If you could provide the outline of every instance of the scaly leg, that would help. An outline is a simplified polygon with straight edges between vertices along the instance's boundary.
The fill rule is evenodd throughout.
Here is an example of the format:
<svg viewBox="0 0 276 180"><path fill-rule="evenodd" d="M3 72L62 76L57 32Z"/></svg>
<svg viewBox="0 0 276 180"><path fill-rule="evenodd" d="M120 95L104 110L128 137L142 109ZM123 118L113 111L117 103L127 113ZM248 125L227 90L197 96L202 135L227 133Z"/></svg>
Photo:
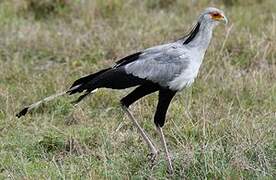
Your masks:
<svg viewBox="0 0 276 180"><path fill-rule="evenodd" d="M168 164L168 166L169 174L173 175L171 174L173 174L173 170L171 158L170 158L168 150L165 139L162 128L158 126L157 125L157 129L159 133L161 138L161 142L165 152L166 157Z"/></svg>
<svg viewBox="0 0 276 180"><path fill-rule="evenodd" d="M158 90L159 89L159 85L152 83L147 82L138 87L133 91L121 100L122 107L136 127L137 127L143 138L146 142L151 150L151 152L148 156L148 157L151 162L151 166L155 165L153 163L155 160L158 153L158 151L155 147L150 139L138 123L129 110L128 107L136 101L141 98Z"/></svg>
<svg viewBox="0 0 276 180"><path fill-rule="evenodd" d="M157 150L148 136L136 120L129 110L126 106L122 105L123 110L127 113L128 116L137 128L140 133L145 141L148 145L151 151L151 154L149 155L149 159L151 162L152 163L154 162L158 154L158 151Z"/></svg>

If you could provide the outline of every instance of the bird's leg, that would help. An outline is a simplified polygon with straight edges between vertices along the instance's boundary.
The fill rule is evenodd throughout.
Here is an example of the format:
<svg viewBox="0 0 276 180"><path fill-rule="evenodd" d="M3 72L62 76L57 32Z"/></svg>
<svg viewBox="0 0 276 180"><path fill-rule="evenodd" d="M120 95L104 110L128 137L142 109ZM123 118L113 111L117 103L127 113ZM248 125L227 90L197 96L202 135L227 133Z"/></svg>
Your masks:
<svg viewBox="0 0 276 180"><path fill-rule="evenodd" d="M155 160L158 154L158 150L157 150L152 142L138 123L129 110L128 107L136 101L141 98L158 90L160 86L153 83L149 83L147 82L138 87L133 91L125 97L120 101L122 106L124 110L127 114L136 127L137 127L143 138L145 140L149 147L151 151L151 152L148 156L148 157L151 162L151 166L154 165L153 163Z"/></svg>
<svg viewBox="0 0 276 180"><path fill-rule="evenodd" d="M166 159L168 163L168 167L169 173L170 174L172 175L173 174L173 170L171 158L170 158L168 150L165 139L162 128L159 126L157 126L157 129L159 133L161 138L161 142L165 152Z"/></svg>
<svg viewBox="0 0 276 180"><path fill-rule="evenodd" d="M154 162L158 154L158 151L148 136L139 124L130 111L125 105L122 105L123 110L127 113L128 116L137 128L140 133L145 141L148 145L151 151L151 153L148 157L152 164Z"/></svg>
<svg viewBox="0 0 276 180"><path fill-rule="evenodd" d="M159 99L154 117L154 121L161 138L161 142L164 149L165 150L166 158L168 162L168 169L170 174L173 174L173 169L171 159L169 155L165 139L162 129L163 124L164 126L166 114L170 103L176 92L168 89L161 89L159 92Z"/></svg>

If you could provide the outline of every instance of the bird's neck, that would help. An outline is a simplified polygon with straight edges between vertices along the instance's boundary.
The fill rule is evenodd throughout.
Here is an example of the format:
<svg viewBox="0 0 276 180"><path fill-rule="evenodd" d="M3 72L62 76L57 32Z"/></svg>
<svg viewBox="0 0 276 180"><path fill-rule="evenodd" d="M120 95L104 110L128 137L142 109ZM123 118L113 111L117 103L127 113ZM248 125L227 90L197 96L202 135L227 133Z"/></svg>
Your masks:
<svg viewBox="0 0 276 180"><path fill-rule="evenodd" d="M212 37L212 33L214 26L211 24L210 24L203 22L199 23L199 21L197 24L189 34L184 40L183 44L190 48L196 48L204 53L206 50L207 49Z"/></svg>

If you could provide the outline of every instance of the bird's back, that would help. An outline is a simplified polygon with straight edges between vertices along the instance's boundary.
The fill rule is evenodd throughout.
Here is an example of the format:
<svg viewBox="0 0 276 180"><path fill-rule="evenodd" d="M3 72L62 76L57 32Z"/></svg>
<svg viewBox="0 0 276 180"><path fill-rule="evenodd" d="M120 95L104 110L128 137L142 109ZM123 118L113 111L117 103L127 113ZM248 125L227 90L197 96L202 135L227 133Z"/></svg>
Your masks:
<svg viewBox="0 0 276 180"><path fill-rule="evenodd" d="M164 87L169 88L173 90L179 90L183 88L187 84L191 84L188 82L192 82L195 77L195 71L197 75L198 69L200 64L193 62L195 58L191 55L193 50L188 48L183 44L178 41L171 43L162 45L154 47L144 50L137 60L125 65L124 67L126 72L135 76L155 82ZM177 80L178 84L180 79L183 81L177 86L174 84Z"/></svg>

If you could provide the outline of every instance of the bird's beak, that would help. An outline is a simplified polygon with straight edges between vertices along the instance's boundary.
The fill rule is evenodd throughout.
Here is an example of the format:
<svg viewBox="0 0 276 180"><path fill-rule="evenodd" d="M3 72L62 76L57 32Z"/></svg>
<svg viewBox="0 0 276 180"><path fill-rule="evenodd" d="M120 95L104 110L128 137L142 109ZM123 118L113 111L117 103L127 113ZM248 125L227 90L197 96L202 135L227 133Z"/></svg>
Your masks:
<svg viewBox="0 0 276 180"><path fill-rule="evenodd" d="M226 16L224 15L222 15L221 21L224 22L225 26L226 25L228 24L228 20Z"/></svg>
<svg viewBox="0 0 276 180"><path fill-rule="evenodd" d="M217 21L224 22L226 25L228 23L228 19L227 18L224 14L220 13L214 13L216 14L211 14L212 18L213 19Z"/></svg>
<svg viewBox="0 0 276 180"><path fill-rule="evenodd" d="M225 25L228 24L228 20L226 16L224 14L220 14L220 17L216 18L216 20L217 20L224 23Z"/></svg>

